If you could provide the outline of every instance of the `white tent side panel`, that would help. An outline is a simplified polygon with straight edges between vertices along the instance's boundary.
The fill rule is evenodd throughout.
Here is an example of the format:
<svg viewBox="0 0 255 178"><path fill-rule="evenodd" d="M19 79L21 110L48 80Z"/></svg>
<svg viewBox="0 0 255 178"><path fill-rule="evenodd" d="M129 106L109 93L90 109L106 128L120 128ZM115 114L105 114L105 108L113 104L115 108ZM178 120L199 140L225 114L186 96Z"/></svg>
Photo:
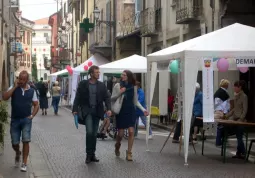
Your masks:
<svg viewBox="0 0 255 178"><path fill-rule="evenodd" d="M190 58L186 57L184 60L184 64L183 67L181 66L184 70L183 71L184 75L183 82L184 83L183 90L183 100L184 98L183 107L183 112L184 110L183 117L184 117L183 120L184 130L183 128L184 134L184 152L185 164L187 164L188 153L189 143L189 139L191 122L193 106L194 99L195 93L196 87L195 89L195 84L197 80L198 66L201 64L199 60L194 60Z"/></svg>

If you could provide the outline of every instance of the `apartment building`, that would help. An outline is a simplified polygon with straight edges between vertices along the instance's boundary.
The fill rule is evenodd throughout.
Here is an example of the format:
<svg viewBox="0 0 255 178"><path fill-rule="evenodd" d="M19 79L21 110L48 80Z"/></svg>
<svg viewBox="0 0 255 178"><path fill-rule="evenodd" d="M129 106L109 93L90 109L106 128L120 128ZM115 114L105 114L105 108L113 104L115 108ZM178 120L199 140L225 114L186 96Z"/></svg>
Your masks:
<svg viewBox="0 0 255 178"><path fill-rule="evenodd" d="M51 27L52 26L48 25L49 17L40 19L34 21L33 31L32 40L33 49L32 52L34 60L36 63L37 72L36 76L37 76L36 80L39 81L41 77L45 80L47 80L50 73L51 61L51 55L50 57L51 51Z"/></svg>

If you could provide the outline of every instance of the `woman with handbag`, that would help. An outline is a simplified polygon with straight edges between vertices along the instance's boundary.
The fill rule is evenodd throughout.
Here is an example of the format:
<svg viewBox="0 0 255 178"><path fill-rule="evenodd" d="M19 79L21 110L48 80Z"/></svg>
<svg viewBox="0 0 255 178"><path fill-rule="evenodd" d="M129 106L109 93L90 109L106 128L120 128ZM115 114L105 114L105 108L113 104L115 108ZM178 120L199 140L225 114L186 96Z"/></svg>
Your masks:
<svg viewBox="0 0 255 178"><path fill-rule="evenodd" d="M42 111L42 115L47 115L48 103L48 96L49 98L48 94L49 96L48 89L48 83L46 82L42 82L42 84L39 90L39 93L40 97L39 95L40 108Z"/></svg>
<svg viewBox="0 0 255 178"><path fill-rule="evenodd" d="M116 115L116 126L118 130L118 134L116 140L115 148L115 152L116 156L120 156L120 151L121 141L124 135L124 130L128 128L128 150L126 150L126 160L131 161L133 161L132 156L132 150L134 139L134 129L136 121L136 107L143 111L145 116L147 116L148 112L142 106L138 101L137 92L136 82L132 72L128 70L124 70L121 76L121 81L114 86L111 99L112 101L112 109L113 111Z"/></svg>
<svg viewBox="0 0 255 178"><path fill-rule="evenodd" d="M54 114L57 115L58 115L58 109L60 100L61 88L60 86L59 88L59 82L57 81L55 81L54 86L52 88L52 105L54 109Z"/></svg>

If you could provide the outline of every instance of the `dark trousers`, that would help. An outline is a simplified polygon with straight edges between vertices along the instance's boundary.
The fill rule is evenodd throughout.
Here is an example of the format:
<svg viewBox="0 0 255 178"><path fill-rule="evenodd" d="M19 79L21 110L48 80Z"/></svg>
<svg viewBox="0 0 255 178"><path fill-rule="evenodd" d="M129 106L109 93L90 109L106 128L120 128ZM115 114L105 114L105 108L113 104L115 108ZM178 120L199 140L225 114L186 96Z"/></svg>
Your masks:
<svg viewBox="0 0 255 178"><path fill-rule="evenodd" d="M174 140L179 140L179 139L181 132L182 121L178 121L180 122L177 122L174 134L173 139ZM192 135L193 129L193 125L190 130L190 137ZM191 138L188 139L191 141Z"/></svg>
<svg viewBox="0 0 255 178"><path fill-rule="evenodd" d="M60 96L53 96L52 99L52 104L54 111L54 113L58 113L58 109L60 100Z"/></svg>
<svg viewBox="0 0 255 178"><path fill-rule="evenodd" d="M240 126L236 126L226 127L225 128L222 126L218 125L217 131L216 144L216 145L220 145L222 144L222 140L224 136L224 129L227 129L228 133L228 135L236 135L237 141L237 150L236 154L238 155L239 154L245 154L245 146L243 141L244 127Z"/></svg>
<svg viewBox="0 0 255 178"><path fill-rule="evenodd" d="M85 121L86 127L86 153L91 156L95 155L96 148L97 136L98 129L99 125L100 118L96 117L92 116L94 115L88 114Z"/></svg>

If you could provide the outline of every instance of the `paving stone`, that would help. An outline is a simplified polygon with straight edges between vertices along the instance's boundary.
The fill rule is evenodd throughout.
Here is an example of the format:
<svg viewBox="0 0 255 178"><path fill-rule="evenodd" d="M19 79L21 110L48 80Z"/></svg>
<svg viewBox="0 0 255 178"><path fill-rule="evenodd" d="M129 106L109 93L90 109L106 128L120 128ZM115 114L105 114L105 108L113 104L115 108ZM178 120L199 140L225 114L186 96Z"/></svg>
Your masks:
<svg viewBox="0 0 255 178"><path fill-rule="evenodd" d="M205 143L205 156L201 156L201 144L196 145L197 154L195 154L191 146L189 150L189 166L184 166L183 152L179 157L179 145L173 144L169 141L161 155L159 152L166 138L167 132L159 130L152 130L156 133L165 132L155 136L149 143L150 152L146 152L145 135L141 132L135 142L133 152L134 162L127 162L125 159L125 151L127 148L127 140L123 140L121 148L121 154L120 158L116 158L114 154L114 141L110 139L99 140L97 146L97 155L100 159L100 163L94 163L87 165L84 163L85 159L85 130L83 126L79 126L78 130L75 128L72 115L65 110L60 109L59 116L54 116L51 110L47 116L39 116L34 119L33 128L33 140L40 148L46 161L48 166L52 169L53 177L62 178L82 178L86 177L91 178L111 178L115 177L128 178L170 178L174 177L179 178L191 178L232 177L248 178L255 174L254 164L244 163L244 161L231 159L231 154L228 152L226 165L222 163L222 158L220 155L220 150L210 143Z"/></svg>

